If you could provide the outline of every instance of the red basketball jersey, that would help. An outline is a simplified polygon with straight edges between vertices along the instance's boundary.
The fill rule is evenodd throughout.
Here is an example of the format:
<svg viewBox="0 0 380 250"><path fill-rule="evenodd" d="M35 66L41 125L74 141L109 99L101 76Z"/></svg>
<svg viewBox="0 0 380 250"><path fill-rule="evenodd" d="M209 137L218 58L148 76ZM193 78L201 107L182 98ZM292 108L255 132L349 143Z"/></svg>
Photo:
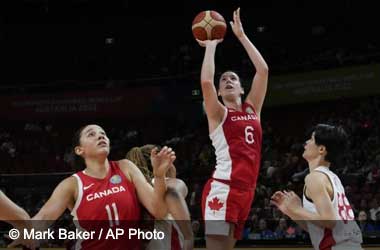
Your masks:
<svg viewBox="0 0 380 250"><path fill-rule="evenodd" d="M77 178L78 186L78 196L74 207L72 211L73 218L78 228L90 231L97 231L95 240L86 240L77 242L76 249L85 249L98 250L108 249L112 250L121 249L140 249L140 242L136 239L128 240L128 228L137 228L140 217L140 207L135 188L133 184L126 177L119 167L117 162L110 162L110 170L104 179L98 179L87 175L82 171L73 175ZM115 233L117 228L123 228L125 235L116 239L110 236L106 238L106 232L111 229ZM100 228L104 229L99 241L98 235Z"/></svg>
<svg viewBox="0 0 380 250"><path fill-rule="evenodd" d="M260 122L253 107L247 103L243 103L241 112L230 108L228 108L221 123L210 135L215 150L216 158L216 168L212 178L230 181L231 184L245 188L255 188L259 170L261 157L262 131Z"/></svg>

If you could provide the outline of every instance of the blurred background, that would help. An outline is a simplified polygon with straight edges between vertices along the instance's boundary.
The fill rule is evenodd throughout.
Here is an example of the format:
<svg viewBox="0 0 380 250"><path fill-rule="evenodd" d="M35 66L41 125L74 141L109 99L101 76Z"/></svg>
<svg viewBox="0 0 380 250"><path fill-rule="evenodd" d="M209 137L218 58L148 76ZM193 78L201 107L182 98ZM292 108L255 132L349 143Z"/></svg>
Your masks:
<svg viewBox="0 0 380 250"><path fill-rule="evenodd" d="M147 1L125 0L103 1L76 0L60 1L38 0L6 0L0 2L0 163L0 189L32 215L43 205L57 183L79 169L70 166L71 139L75 131L84 124L97 123L105 129L111 140L111 159L122 159L131 147L151 143L172 145L177 153L176 165L178 177L185 181L189 189L187 200L192 215L194 232L199 246L203 245L200 199L203 185L214 169L215 155L207 132L207 121L203 111L199 79L204 50L194 40L191 30L192 19L201 11L209 9L216 10L224 16L227 22L231 20L233 10L241 6L241 16L245 31L267 61L270 70L269 87L262 114L263 139L262 164L255 198L240 246L266 245L308 245L308 235L269 204L269 198L277 189L292 189L301 195L304 177L308 170L302 155L307 129L319 122L341 125L350 133L350 146L343 164L333 169L341 178L368 246L380 245L380 144L379 140L380 96L380 40L377 33L376 17L379 13L372 3L352 0L320 1L216 1L212 0L172 1ZM225 39L218 47L216 55L216 74L229 69L238 72L245 88L249 88L255 69L229 27ZM70 218L67 212L61 220ZM48 243L54 246L62 243Z"/></svg>

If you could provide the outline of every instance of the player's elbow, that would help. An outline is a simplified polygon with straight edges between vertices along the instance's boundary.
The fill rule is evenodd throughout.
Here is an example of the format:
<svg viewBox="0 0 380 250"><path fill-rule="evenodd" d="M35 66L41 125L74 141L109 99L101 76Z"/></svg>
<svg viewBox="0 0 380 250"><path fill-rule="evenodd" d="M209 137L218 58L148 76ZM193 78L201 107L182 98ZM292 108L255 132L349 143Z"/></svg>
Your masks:
<svg viewBox="0 0 380 250"><path fill-rule="evenodd" d="M258 74L264 76L268 76L269 74L269 69L268 65L265 64L261 66L256 68L256 74Z"/></svg>
<svg viewBox="0 0 380 250"><path fill-rule="evenodd" d="M211 79L201 79L201 86L208 86L213 85L213 80Z"/></svg>

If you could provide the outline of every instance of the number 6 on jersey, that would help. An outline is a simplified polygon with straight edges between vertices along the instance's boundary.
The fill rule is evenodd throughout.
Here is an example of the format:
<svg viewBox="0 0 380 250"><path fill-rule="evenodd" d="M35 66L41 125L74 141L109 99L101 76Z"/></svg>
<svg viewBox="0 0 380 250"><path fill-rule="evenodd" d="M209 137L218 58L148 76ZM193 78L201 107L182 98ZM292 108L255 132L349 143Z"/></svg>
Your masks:
<svg viewBox="0 0 380 250"><path fill-rule="evenodd" d="M253 135L254 129L252 126L246 126L245 129L245 140L248 144L252 144L256 141L254 139L254 133Z"/></svg>

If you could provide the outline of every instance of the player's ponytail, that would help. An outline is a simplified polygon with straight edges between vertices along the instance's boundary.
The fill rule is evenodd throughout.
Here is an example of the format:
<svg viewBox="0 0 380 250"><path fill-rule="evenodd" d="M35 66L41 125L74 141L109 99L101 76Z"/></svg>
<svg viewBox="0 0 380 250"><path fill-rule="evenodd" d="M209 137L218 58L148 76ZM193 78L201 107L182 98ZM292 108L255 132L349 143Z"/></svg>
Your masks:
<svg viewBox="0 0 380 250"><path fill-rule="evenodd" d="M126 159L127 159L133 162L141 171L150 184L153 177L152 172L149 170L148 165L149 164L150 166L150 151L149 154L149 158L146 158L146 156L144 156L144 153L140 147L132 147L134 148L130 149L126 155Z"/></svg>

